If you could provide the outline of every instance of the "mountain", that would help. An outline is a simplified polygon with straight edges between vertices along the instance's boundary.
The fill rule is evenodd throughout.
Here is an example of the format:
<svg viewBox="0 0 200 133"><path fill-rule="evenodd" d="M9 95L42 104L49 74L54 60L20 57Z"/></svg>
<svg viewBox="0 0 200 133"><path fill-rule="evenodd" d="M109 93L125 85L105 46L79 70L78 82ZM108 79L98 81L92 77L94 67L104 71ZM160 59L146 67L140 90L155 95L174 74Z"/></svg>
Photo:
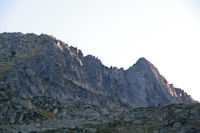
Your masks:
<svg viewBox="0 0 200 133"><path fill-rule="evenodd" d="M174 87L162 76L154 65L144 58L140 58L135 64L126 70L120 69L113 67L109 68L103 65L100 60L91 55L84 56L80 49L72 47L65 43L51 36L43 34L39 35L32 34L12 33L2 33L0 37L0 106L1 110L0 115L0 122L2 131L17 129L26 132L33 131L33 129L39 129L35 131L45 131L51 129L57 129L59 126L72 129L78 126L90 124L99 124L103 122L107 123L111 120L119 120L115 117L136 107L155 107L164 106L170 104L191 104L198 103L192 97L182 90ZM14 124L12 127L4 125L8 123ZM45 126L45 124L51 126Z"/></svg>

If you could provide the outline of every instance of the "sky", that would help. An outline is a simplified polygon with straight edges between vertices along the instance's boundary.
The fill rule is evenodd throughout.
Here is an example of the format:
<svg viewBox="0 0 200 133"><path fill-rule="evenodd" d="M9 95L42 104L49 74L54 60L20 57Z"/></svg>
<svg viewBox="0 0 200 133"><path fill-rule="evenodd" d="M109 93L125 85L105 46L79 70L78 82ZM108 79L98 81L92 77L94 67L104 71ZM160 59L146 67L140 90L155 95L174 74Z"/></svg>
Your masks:
<svg viewBox="0 0 200 133"><path fill-rule="evenodd" d="M99 58L103 64L109 67L114 66L126 69L133 65L140 57L144 57L156 66L162 75L171 83L176 87L183 89L195 99L200 101L200 15L200 0L116 0L0 0L0 33L5 32L11 32L34 33L39 34L43 33L54 36L54 37L82 50L84 55L91 54Z"/></svg>

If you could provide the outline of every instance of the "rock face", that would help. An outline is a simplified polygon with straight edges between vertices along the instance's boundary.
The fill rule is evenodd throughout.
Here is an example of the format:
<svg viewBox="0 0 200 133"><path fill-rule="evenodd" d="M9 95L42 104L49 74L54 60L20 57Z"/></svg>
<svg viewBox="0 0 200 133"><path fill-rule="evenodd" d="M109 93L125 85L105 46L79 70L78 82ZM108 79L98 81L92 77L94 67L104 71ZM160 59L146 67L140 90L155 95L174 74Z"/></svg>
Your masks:
<svg viewBox="0 0 200 133"><path fill-rule="evenodd" d="M50 96L63 101L67 98L83 99L89 102L100 102L93 99L88 93L94 93L109 97L111 97L114 101L118 100L136 107L160 106L175 103L191 103L195 101L182 90L175 88L167 82L165 78L159 74L158 70L148 61L144 58L140 58L133 66L126 70L114 68L109 68L101 64L101 61L90 55L84 57L82 53L78 48L70 47L66 44L50 36L42 35L38 36L34 34L8 33L4 33L0 35L0 77L1 89L9 90L22 95L32 97L40 95ZM72 84L77 84L77 93ZM84 88L84 92L81 92L79 88Z"/></svg>
<svg viewBox="0 0 200 133"><path fill-rule="evenodd" d="M70 46L63 42L58 40L54 37L42 34L41 35L16 33L4 33L0 35L0 124L11 123L13 124L18 123L24 125L17 127L25 132L33 131L33 129L39 129L36 131L45 131L50 129L65 128L74 128L81 125L94 123L98 124L104 122L108 122L115 119L120 113L131 109L134 107L141 107L162 106L174 103L182 103L186 104L197 103L189 95L182 90L174 87L160 74L156 67L144 58L140 58L133 66L126 70L120 69L113 67L109 68L103 65L100 60L91 55L83 56L82 52L78 49ZM0 129L7 130L10 128L2 125ZM174 126L180 126L177 122ZM17 129L16 125L14 125L13 129ZM60 124L55 126L55 122ZM125 121L129 121L128 117Z"/></svg>

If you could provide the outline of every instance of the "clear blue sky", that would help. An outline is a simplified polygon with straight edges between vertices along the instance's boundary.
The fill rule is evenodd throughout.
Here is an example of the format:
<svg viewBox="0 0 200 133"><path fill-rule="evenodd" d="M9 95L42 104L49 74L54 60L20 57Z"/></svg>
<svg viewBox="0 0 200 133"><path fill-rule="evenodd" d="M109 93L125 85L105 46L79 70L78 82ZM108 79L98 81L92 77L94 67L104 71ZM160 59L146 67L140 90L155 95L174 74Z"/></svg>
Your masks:
<svg viewBox="0 0 200 133"><path fill-rule="evenodd" d="M198 0L115 0L0 0L0 32L18 32L28 33L32 32L38 34L44 33L52 35L70 45L77 47L83 51L84 55L91 54L97 56L105 66L114 66L128 68L136 62L139 57L144 57L153 63L167 79L170 83L174 83L175 86L183 89L194 97L200 101L200 86L199 82L200 68L200 1Z"/></svg>

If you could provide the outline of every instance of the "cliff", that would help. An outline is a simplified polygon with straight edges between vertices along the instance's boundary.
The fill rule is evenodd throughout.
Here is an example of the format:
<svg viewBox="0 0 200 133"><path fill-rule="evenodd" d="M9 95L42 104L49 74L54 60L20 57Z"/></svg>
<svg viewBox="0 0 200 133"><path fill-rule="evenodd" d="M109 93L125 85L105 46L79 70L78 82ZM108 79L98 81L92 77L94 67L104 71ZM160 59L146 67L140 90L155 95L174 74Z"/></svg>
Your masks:
<svg viewBox="0 0 200 133"><path fill-rule="evenodd" d="M6 123L18 123L27 125L32 124L30 131L37 127L38 122L47 123L55 122L62 123L62 120L71 120L71 124L67 123L65 128L71 128L82 123L86 124L90 122L89 119L93 122L102 123L103 119L107 122L114 119L123 112L136 107L141 107L164 106L170 104L191 104L196 102L192 97L182 90L174 87L162 76L154 65L144 58L140 58L133 66L126 70L120 69L113 67L109 68L103 65L100 60L91 55L84 56L80 50L69 45L53 37L44 34L38 35L33 34L11 33L2 33L0 37L0 106L1 110L0 115L0 123L4 124ZM109 114L113 118L105 118L105 116ZM17 128L15 124L13 128ZM1 127L6 127L5 124ZM78 119L79 121L75 124Z"/></svg>

